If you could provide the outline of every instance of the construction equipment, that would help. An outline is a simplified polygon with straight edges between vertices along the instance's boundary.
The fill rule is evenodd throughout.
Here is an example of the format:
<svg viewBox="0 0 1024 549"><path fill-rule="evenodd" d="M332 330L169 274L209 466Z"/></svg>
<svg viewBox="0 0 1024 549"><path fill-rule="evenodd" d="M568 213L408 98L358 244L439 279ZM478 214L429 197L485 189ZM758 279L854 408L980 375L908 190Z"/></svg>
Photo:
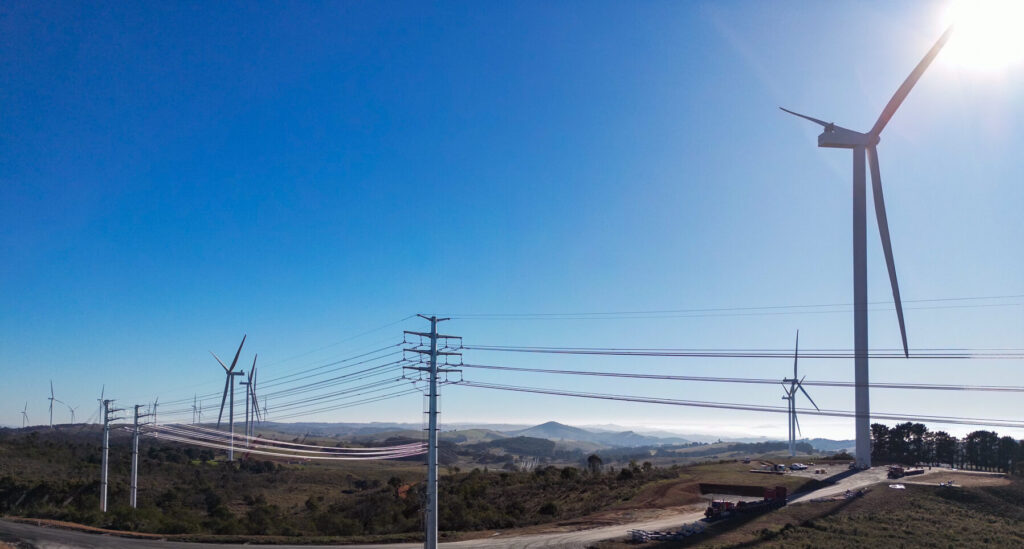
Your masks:
<svg viewBox="0 0 1024 549"><path fill-rule="evenodd" d="M721 500L713 500L705 511L705 516L708 521L714 521L740 514L745 514L765 511L778 508L786 505L788 492L786 487L777 486L773 488L765 488L763 500L757 501L742 501L736 502Z"/></svg>
<svg viewBox="0 0 1024 549"><path fill-rule="evenodd" d="M888 467L888 473L887 475L889 479L897 479L902 477L923 474L925 471L921 468L907 468L897 465L892 465Z"/></svg>

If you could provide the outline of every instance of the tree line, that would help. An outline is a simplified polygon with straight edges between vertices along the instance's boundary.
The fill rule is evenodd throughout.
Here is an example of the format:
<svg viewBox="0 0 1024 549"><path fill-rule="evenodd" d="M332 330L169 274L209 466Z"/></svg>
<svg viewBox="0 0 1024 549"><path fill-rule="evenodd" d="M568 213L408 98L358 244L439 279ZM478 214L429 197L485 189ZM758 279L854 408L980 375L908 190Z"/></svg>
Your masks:
<svg viewBox="0 0 1024 549"><path fill-rule="evenodd" d="M872 462L912 465L922 464L933 465L949 465L956 468L1006 472L1012 474L1024 474L1024 443L1009 436L1000 436L994 431L980 430L972 432L962 438L957 438L944 431L930 431L924 424L908 422L891 427L877 423L871 425Z"/></svg>

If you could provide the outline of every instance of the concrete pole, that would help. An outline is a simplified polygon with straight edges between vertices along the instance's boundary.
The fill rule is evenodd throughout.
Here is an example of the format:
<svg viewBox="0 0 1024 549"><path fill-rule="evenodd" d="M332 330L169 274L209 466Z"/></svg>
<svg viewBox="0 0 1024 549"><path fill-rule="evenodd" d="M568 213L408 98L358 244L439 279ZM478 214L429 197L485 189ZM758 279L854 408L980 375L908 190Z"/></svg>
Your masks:
<svg viewBox="0 0 1024 549"><path fill-rule="evenodd" d="M246 395L245 402L245 436L248 437L250 429L250 410L249 387L249 382L243 382L240 384L245 385L246 389L245 391ZM249 446L249 442L247 437L246 442L246 448L250 447Z"/></svg>
<svg viewBox="0 0 1024 549"><path fill-rule="evenodd" d="M865 146L858 146L853 149L853 277L854 282L855 396L856 467L867 468L871 466L870 421L868 347L868 315L866 237Z"/></svg>
<svg viewBox="0 0 1024 549"><path fill-rule="evenodd" d="M431 316L429 380L428 448L428 468L427 489L428 505L425 518L426 535L424 549L436 549L438 541L438 489L437 420L437 398L438 394L437 383L437 316Z"/></svg>
<svg viewBox="0 0 1024 549"><path fill-rule="evenodd" d="M137 492L138 464L139 442L140 433L139 426L139 410L141 405L136 404L134 407L134 414L132 451L131 466L130 493L130 506L137 509Z"/></svg>
<svg viewBox="0 0 1024 549"><path fill-rule="evenodd" d="M110 409L110 400L103 400L103 420L104 424L103 431L102 453L101 488L100 499L101 511L105 513L107 509L108 473L109 435Z"/></svg>
<svg viewBox="0 0 1024 549"><path fill-rule="evenodd" d="M231 383L230 390L229 422L229 429L231 437L229 451L229 462L234 462L233 451L234 432L233 419L234 393L235 382L232 374L230 378Z"/></svg>

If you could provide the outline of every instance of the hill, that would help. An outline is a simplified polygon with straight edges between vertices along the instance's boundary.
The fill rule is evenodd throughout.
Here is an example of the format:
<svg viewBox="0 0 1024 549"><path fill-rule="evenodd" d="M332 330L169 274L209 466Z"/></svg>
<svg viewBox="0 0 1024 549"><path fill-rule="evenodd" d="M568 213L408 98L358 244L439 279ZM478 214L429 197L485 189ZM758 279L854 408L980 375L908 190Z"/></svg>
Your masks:
<svg viewBox="0 0 1024 549"><path fill-rule="evenodd" d="M685 444L691 442L685 439L677 437L664 437L645 435L630 431L617 432L609 431L594 431L562 424L554 421L550 421L540 425L506 433L512 436L522 436L548 439L558 441L568 440L595 443L611 447L630 447L651 446L673 444Z"/></svg>

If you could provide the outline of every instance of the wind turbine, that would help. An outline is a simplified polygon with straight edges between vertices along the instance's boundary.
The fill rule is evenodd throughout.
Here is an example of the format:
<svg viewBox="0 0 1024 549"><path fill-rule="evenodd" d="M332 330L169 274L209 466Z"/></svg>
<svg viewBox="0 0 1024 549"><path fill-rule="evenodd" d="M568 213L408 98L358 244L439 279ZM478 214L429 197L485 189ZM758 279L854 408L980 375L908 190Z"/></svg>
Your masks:
<svg viewBox="0 0 1024 549"><path fill-rule="evenodd" d="M72 407L69 405L65 403L65 404L68 408L71 416L71 425L75 424L75 414L78 407Z"/></svg>
<svg viewBox="0 0 1024 549"><path fill-rule="evenodd" d="M258 421L262 423L263 414L259 404L259 400L256 394L257 376L257 371L255 365L256 360L254 356L254 362L250 374L249 387L253 410L254 419L250 421L250 436L254 436L254 426L253 421Z"/></svg>
<svg viewBox="0 0 1024 549"><path fill-rule="evenodd" d="M246 387L245 429L246 436L252 436L253 431L252 426L254 420L258 417L259 409L258 401L255 396L256 362L258 355L255 355L253 364L251 368L246 381L241 381L240 384Z"/></svg>
<svg viewBox="0 0 1024 549"><path fill-rule="evenodd" d="M226 374L226 381L218 418L217 427L219 430L224 410L224 405L228 397L229 391L231 398L229 408L229 428L231 435L231 445L229 451L229 461L233 461L233 417L234 395L234 376L244 375L244 372L235 372L234 369L237 364L238 359L246 338L243 334L243 338L229 369L211 350L211 354L223 368Z"/></svg>
<svg viewBox="0 0 1024 549"><path fill-rule="evenodd" d="M848 149L853 150L853 238L855 378L855 404L856 464L859 468L871 467L868 347L866 220L865 152L870 165L874 207L894 300L905 356L909 357L906 332L882 190L879 164L876 148L882 131L949 38L953 29L952 25L941 36L894 94L871 129L865 134L782 108L786 112L820 125L825 129L818 137L818 147Z"/></svg>
<svg viewBox="0 0 1024 549"><path fill-rule="evenodd" d="M49 426L52 430L53 424L53 406L55 402L62 404L66 404L58 399L55 399L54 391L53 387L52 380L50 380L50 386L51 396L47 399L51 402L49 402Z"/></svg>
<svg viewBox="0 0 1024 549"><path fill-rule="evenodd" d="M23 427L24 429L27 425L29 419L27 415L27 401L22 412L23 420Z"/></svg>
<svg viewBox="0 0 1024 549"><path fill-rule="evenodd" d="M802 384L806 376L798 380L797 368L799 339L799 331L797 331L794 355L794 363L793 378L784 378L782 384L784 388L785 395L781 399L789 401L788 405L789 411L788 416L789 420L788 424L789 434L789 449L790 457L795 457L795 443L797 430L802 434L797 417L796 406L796 398L798 390L804 393L805 395L816 409L820 410L816 404L804 388Z"/></svg>
<svg viewBox="0 0 1024 549"><path fill-rule="evenodd" d="M103 401L104 403L105 384L103 384L101 388L101 396L98 400L99 406L99 413L97 423L103 423L104 413L104 406Z"/></svg>

